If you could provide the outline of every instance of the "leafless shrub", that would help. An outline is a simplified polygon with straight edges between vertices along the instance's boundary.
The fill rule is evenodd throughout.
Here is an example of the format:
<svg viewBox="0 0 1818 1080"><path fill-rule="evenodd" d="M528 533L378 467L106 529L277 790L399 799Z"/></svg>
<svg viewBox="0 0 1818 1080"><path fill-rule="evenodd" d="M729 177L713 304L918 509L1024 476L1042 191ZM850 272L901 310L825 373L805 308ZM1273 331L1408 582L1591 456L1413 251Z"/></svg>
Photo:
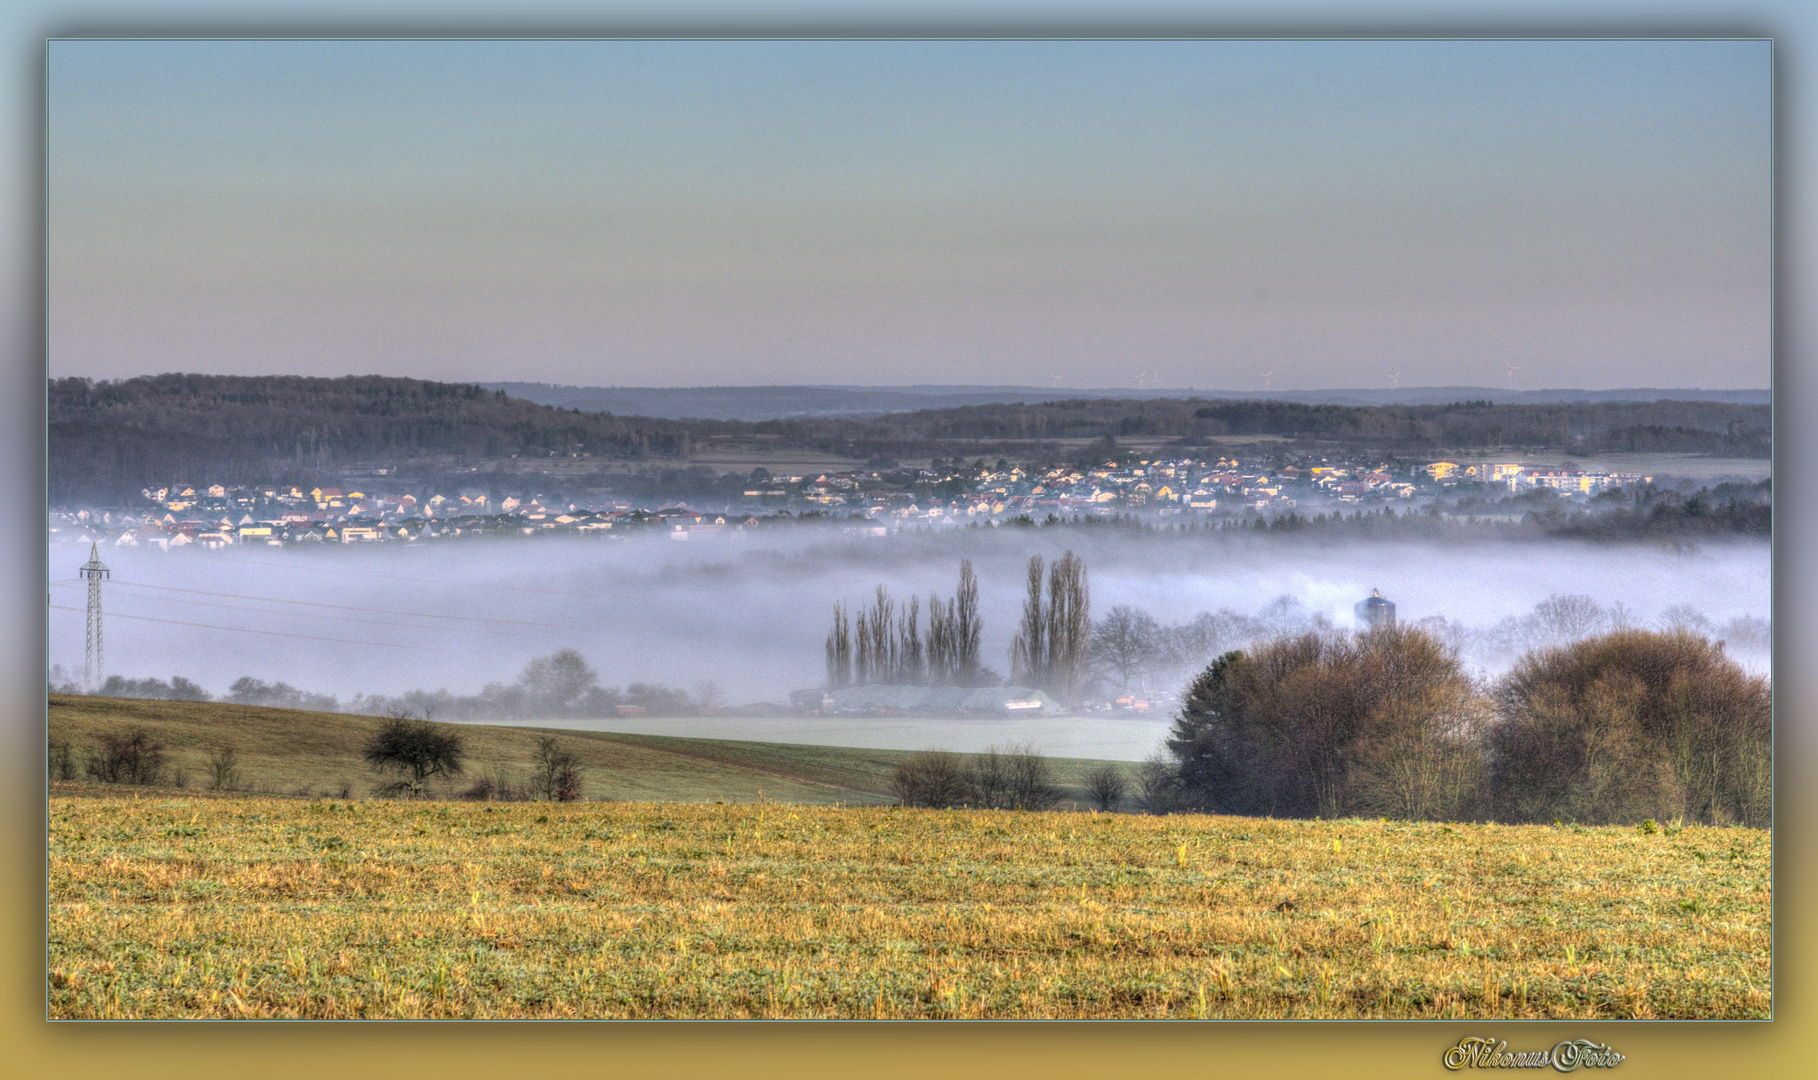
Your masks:
<svg viewBox="0 0 1818 1080"><path fill-rule="evenodd" d="M889 782L891 791L904 806L940 808L956 806L966 801L971 793L966 771L957 755L947 751L930 750L915 754L899 763L893 771Z"/></svg>
<svg viewBox="0 0 1818 1080"><path fill-rule="evenodd" d="M1158 751L1142 763L1138 770L1136 785L1138 801L1144 810L1151 814L1163 815L1189 808L1182 789L1179 766L1163 751Z"/></svg>
<svg viewBox="0 0 1818 1080"><path fill-rule="evenodd" d="M1105 765L1091 773L1086 779L1086 787L1093 804L1099 811L1110 812L1123 800L1128 789L1128 779L1124 771L1115 766Z"/></svg>
<svg viewBox="0 0 1818 1080"><path fill-rule="evenodd" d="M1012 784L1008 759L993 746L972 761L966 771L967 799L971 804L985 808L1010 808L1012 798Z"/></svg>
<svg viewBox="0 0 1818 1080"><path fill-rule="evenodd" d="M1029 745L1012 746L1005 756L1009 768L1010 808L1035 811L1051 809L1060 799L1061 791L1051 780L1051 771L1046 758Z"/></svg>
<svg viewBox="0 0 1818 1080"><path fill-rule="evenodd" d="M983 808L1000 809L1044 810L1051 808L1060 800L1060 790L1051 781L1051 771L1046 759L1029 744L1019 744L1000 751L995 745L976 758L964 771L965 795L963 801Z"/></svg>
<svg viewBox="0 0 1818 1080"><path fill-rule="evenodd" d="M495 771L489 774L480 774L468 788L459 794L460 799L468 801L491 801L506 802L529 801L534 797L530 786L514 779L507 774Z"/></svg>
<svg viewBox="0 0 1818 1080"><path fill-rule="evenodd" d="M125 733L103 736L95 747L90 750L85 768L91 778L106 783L151 785L160 782L166 758L164 748L145 729L135 727Z"/></svg>
<svg viewBox="0 0 1818 1080"><path fill-rule="evenodd" d="M236 748L230 744L223 744L214 750L209 760L211 773L210 784L211 790L222 791L237 790L240 785L240 775Z"/></svg>
<svg viewBox="0 0 1818 1080"><path fill-rule="evenodd" d="M51 738L48 744L48 767L49 777L54 780L65 781L74 780L76 775L76 764L71 746L66 740Z"/></svg>
<svg viewBox="0 0 1818 1080"><path fill-rule="evenodd" d="M580 798L580 786L583 769L577 756L553 736L544 735L538 738L538 769L534 782L537 792L544 798L554 801L575 801Z"/></svg>

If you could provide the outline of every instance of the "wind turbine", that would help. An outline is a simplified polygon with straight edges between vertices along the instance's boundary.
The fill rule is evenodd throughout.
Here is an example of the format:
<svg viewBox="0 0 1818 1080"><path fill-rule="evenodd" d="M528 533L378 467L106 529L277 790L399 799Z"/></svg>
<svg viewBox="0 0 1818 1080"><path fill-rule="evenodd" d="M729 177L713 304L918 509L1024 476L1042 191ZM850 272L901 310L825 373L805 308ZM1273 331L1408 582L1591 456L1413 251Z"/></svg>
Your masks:
<svg viewBox="0 0 1818 1080"><path fill-rule="evenodd" d="M1275 368L1270 370L1269 372L1255 373L1264 380L1264 392L1270 391L1270 378L1274 373Z"/></svg>
<svg viewBox="0 0 1818 1080"><path fill-rule="evenodd" d="M1059 383L1063 377L1061 374L1051 374L1052 383L1052 387L1058 388Z"/></svg>
<svg viewBox="0 0 1818 1080"><path fill-rule="evenodd" d="M1144 372L1138 372L1132 376L1136 381L1136 388L1140 390L1145 388L1145 381L1148 374Z"/></svg>
<svg viewBox="0 0 1818 1080"><path fill-rule="evenodd" d="M1391 375L1393 389L1399 389L1399 377L1402 372L1396 372Z"/></svg>
<svg viewBox="0 0 1818 1080"><path fill-rule="evenodd" d="M1512 377L1514 372L1520 369L1516 366L1505 362L1505 367L1507 368L1508 380L1508 387L1511 392L1513 388L1513 382Z"/></svg>

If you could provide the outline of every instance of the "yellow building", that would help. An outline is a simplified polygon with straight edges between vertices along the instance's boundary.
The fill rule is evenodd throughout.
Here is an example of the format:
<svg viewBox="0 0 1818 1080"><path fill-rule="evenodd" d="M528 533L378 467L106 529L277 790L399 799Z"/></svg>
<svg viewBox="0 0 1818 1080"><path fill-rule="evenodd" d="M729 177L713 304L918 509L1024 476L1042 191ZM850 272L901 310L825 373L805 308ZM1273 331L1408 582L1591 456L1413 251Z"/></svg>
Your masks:
<svg viewBox="0 0 1818 1080"><path fill-rule="evenodd" d="M1456 462L1442 461L1429 464L1425 469L1433 480L1442 480L1454 477L1459 467Z"/></svg>

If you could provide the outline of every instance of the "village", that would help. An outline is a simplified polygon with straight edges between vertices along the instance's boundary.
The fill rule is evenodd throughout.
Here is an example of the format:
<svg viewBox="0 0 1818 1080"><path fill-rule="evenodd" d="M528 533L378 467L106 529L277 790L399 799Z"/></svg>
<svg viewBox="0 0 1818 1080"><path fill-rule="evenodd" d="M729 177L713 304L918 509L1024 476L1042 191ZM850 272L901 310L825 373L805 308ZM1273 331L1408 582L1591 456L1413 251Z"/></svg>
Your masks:
<svg viewBox="0 0 1818 1080"><path fill-rule="evenodd" d="M703 540L784 522L831 521L860 532L882 534L892 529L1081 518L1219 518L1339 511L1365 505L1422 505L1450 495L1470 495L1476 503L1542 489L1583 498L1652 481L1652 477L1513 462L1440 460L1409 465L1327 460L1241 461L1233 457L1124 457L1091 466L1040 467L935 459L923 468L876 461L859 470L792 475L756 468L747 477L723 476L719 510L702 510L686 502L640 507L614 497L565 497L461 487L425 495L339 487L183 485L144 490L139 507L50 508L51 539L129 547L217 549L242 545L409 543L489 536L579 535L613 538L661 533L676 541Z"/></svg>

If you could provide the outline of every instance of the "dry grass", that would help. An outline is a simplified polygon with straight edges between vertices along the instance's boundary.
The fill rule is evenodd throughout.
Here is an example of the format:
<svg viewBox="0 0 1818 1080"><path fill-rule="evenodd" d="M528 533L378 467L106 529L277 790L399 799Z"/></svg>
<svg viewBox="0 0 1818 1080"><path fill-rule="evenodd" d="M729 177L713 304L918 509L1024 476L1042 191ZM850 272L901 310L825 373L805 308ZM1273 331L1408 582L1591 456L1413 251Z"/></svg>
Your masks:
<svg viewBox="0 0 1818 1080"><path fill-rule="evenodd" d="M1769 1015L1769 835L1753 830L1516 827L756 805L448 804L166 797L57 796L50 802L50 1014L65 1017L1750 1017Z"/></svg>

